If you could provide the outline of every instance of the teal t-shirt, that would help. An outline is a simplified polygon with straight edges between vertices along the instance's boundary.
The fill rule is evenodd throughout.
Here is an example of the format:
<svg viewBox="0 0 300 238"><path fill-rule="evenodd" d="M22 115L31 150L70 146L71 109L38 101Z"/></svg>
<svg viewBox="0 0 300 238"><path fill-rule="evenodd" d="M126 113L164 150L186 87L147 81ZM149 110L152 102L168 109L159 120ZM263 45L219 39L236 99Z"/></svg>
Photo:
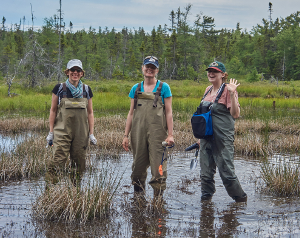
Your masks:
<svg viewBox="0 0 300 238"><path fill-rule="evenodd" d="M164 104L164 98L167 98L172 96L171 90L168 84L164 82L162 86L161 93L162 101ZM131 90L129 94L129 97L133 99L134 99L135 92L137 87L138 87L138 83L134 85ZM159 81L158 79L155 87L153 90L153 92L156 92L158 87L160 83L160 79ZM141 92L144 92L143 82L144 83L143 81L141 84Z"/></svg>

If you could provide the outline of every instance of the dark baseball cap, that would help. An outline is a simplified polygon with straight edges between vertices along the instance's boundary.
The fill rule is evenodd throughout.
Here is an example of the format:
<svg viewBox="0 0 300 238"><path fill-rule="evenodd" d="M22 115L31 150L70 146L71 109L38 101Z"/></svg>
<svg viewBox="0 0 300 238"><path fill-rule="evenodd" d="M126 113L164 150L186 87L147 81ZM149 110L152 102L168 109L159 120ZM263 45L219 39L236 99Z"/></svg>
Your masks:
<svg viewBox="0 0 300 238"><path fill-rule="evenodd" d="M214 69L223 73L227 72L226 71L226 69L223 63L216 61L215 61L211 63L206 70L207 72L209 68L210 69Z"/></svg>
<svg viewBox="0 0 300 238"><path fill-rule="evenodd" d="M159 68L158 58L157 58L154 56L147 56L144 60L143 65L152 64L157 68Z"/></svg>

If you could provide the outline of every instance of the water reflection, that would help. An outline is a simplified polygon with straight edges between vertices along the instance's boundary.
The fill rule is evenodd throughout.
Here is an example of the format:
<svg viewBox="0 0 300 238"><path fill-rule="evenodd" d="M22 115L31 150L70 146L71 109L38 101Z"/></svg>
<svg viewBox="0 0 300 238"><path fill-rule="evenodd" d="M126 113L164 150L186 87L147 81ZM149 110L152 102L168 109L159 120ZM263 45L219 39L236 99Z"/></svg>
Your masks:
<svg viewBox="0 0 300 238"><path fill-rule="evenodd" d="M209 201L202 201L201 207L200 226L200 237L215 237L215 229L214 222L215 218L214 213L215 215L215 208L214 210L215 205L213 202Z"/></svg>
<svg viewBox="0 0 300 238"><path fill-rule="evenodd" d="M223 235L228 236L238 235L239 231L238 227L243 224L241 224L238 220L238 216L242 214L242 210L244 210L246 205L245 203L231 203L228 207L228 209L222 211L219 215L220 215L219 220L221 222L221 226L218 229L216 233L217 236Z"/></svg>
<svg viewBox="0 0 300 238"><path fill-rule="evenodd" d="M6 135L0 134L0 152L9 152L14 150L18 144L22 143L24 140L33 136L35 135L30 132L25 133L13 135Z"/></svg>
<svg viewBox="0 0 300 238"><path fill-rule="evenodd" d="M159 204L153 204L156 201L152 201L151 200L152 204L147 204L142 205L141 203L136 201L136 198L134 198L130 209L131 217L130 221L132 224L132 233L131 238L148 237L165 237L167 232L166 223L166 219L167 211L164 204L163 205L164 201L160 201Z"/></svg>

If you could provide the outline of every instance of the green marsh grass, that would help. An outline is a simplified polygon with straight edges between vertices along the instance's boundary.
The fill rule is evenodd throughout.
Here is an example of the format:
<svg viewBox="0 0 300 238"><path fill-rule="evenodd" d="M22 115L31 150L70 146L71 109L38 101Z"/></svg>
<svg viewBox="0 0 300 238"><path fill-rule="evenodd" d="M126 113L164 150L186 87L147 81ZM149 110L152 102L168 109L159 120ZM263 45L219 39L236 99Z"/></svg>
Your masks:
<svg viewBox="0 0 300 238"><path fill-rule="evenodd" d="M279 82L279 86L268 82L248 83L241 80L241 86L238 87L239 99L242 109L249 107L253 109L273 109L273 101L276 101L276 109L288 109L299 108L300 82ZM36 89L24 88L15 81L13 90L17 95L10 97L7 96L7 87L4 83L0 87L0 111L7 113L14 113L44 116L45 113L49 113L51 102L51 91L57 82L44 82L44 86L35 88ZM108 80L96 81L82 80L91 87L94 95L93 101L95 116L102 116L106 114L126 114L130 106L130 101L128 95L132 86L141 81ZM173 108L174 112L180 112L193 113L198 105L205 90L210 84L203 81L198 82L185 80L181 81L171 80L164 80L170 85L173 96Z"/></svg>

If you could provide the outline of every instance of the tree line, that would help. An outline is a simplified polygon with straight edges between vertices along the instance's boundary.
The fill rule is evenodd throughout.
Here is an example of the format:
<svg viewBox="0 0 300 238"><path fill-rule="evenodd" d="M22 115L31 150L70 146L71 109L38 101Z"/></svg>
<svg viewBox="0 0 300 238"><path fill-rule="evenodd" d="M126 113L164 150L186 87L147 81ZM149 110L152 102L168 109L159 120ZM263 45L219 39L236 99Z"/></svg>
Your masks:
<svg viewBox="0 0 300 238"><path fill-rule="evenodd" d="M285 18L277 19L275 21L262 19L262 23L255 26L249 31L241 29L238 22L235 29L225 29L217 30L213 18L200 13L190 22L190 15L191 5L187 5L185 8L170 12L169 25L160 25L148 33L141 27L137 29L129 29L125 26L121 31L100 27L96 29L91 27L87 30L81 30L74 32L72 21L66 26L65 22L62 30L56 16L45 18L43 26L37 30L32 27L25 30L21 26L21 22L7 27L5 17L2 18L0 33L0 77L6 78L8 84L16 77L23 79L25 84L31 87L41 84L43 79L52 80L63 80L61 73L68 61L73 58L78 58L83 62L86 78L95 80L116 78L121 79L136 79L141 78L141 64L145 56L150 55L158 56L160 63L159 78L164 79L184 80L182 79L199 80L205 77L204 70L211 61L217 60L225 63L228 72L237 75L253 75L262 74L267 78L271 76L280 80L300 80L300 12L298 11Z"/></svg>

